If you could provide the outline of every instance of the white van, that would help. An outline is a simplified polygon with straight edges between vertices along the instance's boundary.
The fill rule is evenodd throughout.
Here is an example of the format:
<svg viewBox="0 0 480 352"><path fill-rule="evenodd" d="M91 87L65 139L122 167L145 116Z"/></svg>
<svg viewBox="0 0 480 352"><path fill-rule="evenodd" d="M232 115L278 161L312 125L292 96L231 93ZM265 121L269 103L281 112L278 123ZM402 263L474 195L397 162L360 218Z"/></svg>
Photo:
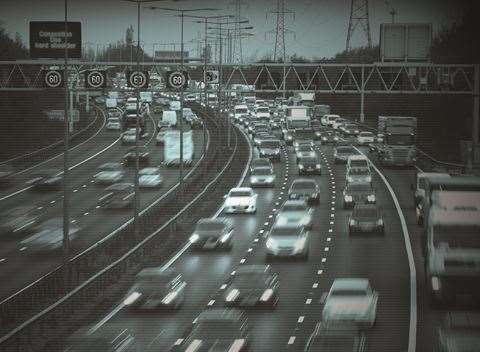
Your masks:
<svg viewBox="0 0 480 352"><path fill-rule="evenodd" d="M324 115L322 119L323 119L322 123L326 126L333 127L333 125L336 119L339 118L340 118L340 116L335 114L327 114L325 115Z"/></svg>
<svg viewBox="0 0 480 352"><path fill-rule="evenodd" d="M167 123L171 126L176 126L177 124L177 115L176 111L168 110L164 110L162 116L162 121L163 123Z"/></svg>

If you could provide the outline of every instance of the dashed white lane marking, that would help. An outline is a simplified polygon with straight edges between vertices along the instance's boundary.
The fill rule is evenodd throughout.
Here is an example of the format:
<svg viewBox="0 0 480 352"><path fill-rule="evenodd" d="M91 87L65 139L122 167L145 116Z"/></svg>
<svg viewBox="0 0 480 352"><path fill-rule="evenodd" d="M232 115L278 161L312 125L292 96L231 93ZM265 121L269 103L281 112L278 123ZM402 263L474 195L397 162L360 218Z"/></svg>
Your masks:
<svg viewBox="0 0 480 352"><path fill-rule="evenodd" d="M244 264L246 260L247 259L243 258L240 260L240 264Z"/></svg>
<svg viewBox="0 0 480 352"><path fill-rule="evenodd" d="M42 210L43 208L43 206L39 206L38 208L37 206L37 210Z"/></svg>
<svg viewBox="0 0 480 352"><path fill-rule="evenodd" d="M273 218L273 215L269 215L268 219L269 217L269 219Z"/></svg>
<svg viewBox="0 0 480 352"><path fill-rule="evenodd" d="M334 211L335 209L335 207L331 207L331 211Z"/></svg>
<svg viewBox="0 0 480 352"><path fill-rule="evenodd" d="M329 229L328 232L331 233L333 232L333 229Z"/></svg>
<svg viewBox="0 0 480 352"><path fill-rule="evenodd" d="M324 250L326 252L330 251L329 250L329 247L325 247Z"/></svg>
<svg viewBox="0 0 480 352"><path fill-rule="evenodd" d="M331 241L331 237L327 237L327 242L330 242Z"/></svg>
<svg viewBox="0 0 480 352"><path fill-rule="evenodd" d="M71 223L75 223L78 221L76 219L72 219L71 222Z"/></svg>
<svg viewBox="0 0 480 352"><path fill-rule="evenodd" d="M220 290L224 290L227 286L227 284L222 284L220 288Z"/></svg>
<svg viewBox="0 0 480 352"><path fill-rule="evenodd" d="M1 258L0 261L1 264L2 262L6 261L6 258Z"/></svg>
<svg viewBox="0 0 480 352"><path fill-rule="evenodd" d="M321 261L323 263L327 262L326 261L326 258L322 258Z"/></svg>
<svg viewBox="0 0 480 352"><path fill-rule="evenodd" d="M82 215L87 216L89 215L89 212L86 212Z"/></svg>
<svg viewBox="0 0 480 352"><path fill-rule="evenodd" d="M78 190L76 189L74 189L73 192L74 193L78 192Z"/></svg>
<svg viewBox="0 0 480 352"><path fill-rule="evenodd" d="M314 283L312 286L313 290L314 289L318 288L319 284L318 283Z"/></svg>
<svg viewBox="0 0 480 352"><path fill-rule="evenodd" d="M308 298L305 303L306 305L310 305L312 301L312 299L310 298Z"/></svg>
<svg viewBox="0 0 480 352"><path fill-rule="evenodd" d="M51 203L49 204L53 204L57 201L53 200L49 202Z"/></svg>
<svg viewBox="0 0 480 352"><path fill-rule="evenodd" d="M86 188L87 187L84 183L84 185L82 185L82 188Z"/></svg>
<svg viewBox="0 0 480 352"><path fill-rule="evenodd" d="M335 205L335 202L333 201L330 203L333 205Z"/></svg>
<svg viewBox="0 0 480 352"><path fill-rule="evenodd" d="M260 239L256 238L255 237L254 242L258 242L259 240Z"/></svg>
<svg viewBox="0 0 480 352"><path fill-rule="evenodd" d="M304 321L305 316L304 318L304 316L300 316L297 321L297 323L303 323Z"/></svg>
<svg viewBox="0 0 480 352"><path fill-rule="evenodd" d="M94 180L89 181L92 183L93 183L96 181Z"/></svg>
<svg viewBox="0 0 480 352"><path fill-rule="evenodd" d="M264 225L264 226L268 226L269 224L269 222L265 222Z"/></svg>
<svg viewBox="0 0 480 352"><path fill-rule="evenodd" d="M288 339L288 344L290 345L294 344L296 337L294 336L290 336L289 341Z"/></svg>
<svg viewBox="0 0 480 352"><path fill-rule="evenodd" d="M333 218L334 216L334 214L331 214L330 217Z"/></svg>
<svg viewBox="0 0 480 352"><path fill-rule="evenodd" d="M263 234L265 231L263 229L258 232L261 234Z"/></svg>
<svg viewBox="0 0 480 352"><path fill-rule="evenodd" d="M250 248L246 251L248 252L252 252L253 248Z"/></svg>
<svg viewBox="0 0 480 352"><path fill-rule="evenodd" d="M330 225L333 225L334 223L333 219L331 222L330 220Z"/></svg>
<svg viewBox="0 0 480 352"><path fill-rule="evenodd" d="M215 302L215 300L210 300L207 305L210 306L212 306Z"/></svg>
<svg viewBox="0 0 480 352"><path fill-rule="evenodd" d="M319 275L323 274L323 270L321 269L317 271L317 275Z"/></svg>
<svg viewBox="0 0 480 352"><path fill-rule="evenodd" d="M28 248L27 247L23 247L18 250L20 251L24 251Z"/></svg>

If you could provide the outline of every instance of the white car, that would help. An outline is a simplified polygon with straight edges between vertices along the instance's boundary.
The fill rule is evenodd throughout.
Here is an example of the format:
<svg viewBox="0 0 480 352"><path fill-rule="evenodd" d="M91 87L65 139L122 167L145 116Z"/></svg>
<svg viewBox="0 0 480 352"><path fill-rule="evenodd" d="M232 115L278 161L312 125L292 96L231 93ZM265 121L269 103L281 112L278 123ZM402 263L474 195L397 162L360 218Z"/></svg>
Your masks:
<svg viewBox="0 0 480 352"><path fill-rule="evenodd" d="M361 131L357 137L357 143L361 145L367 145L375 142L375 137L373 133L371 132L365 131Z"/></svg>
<svg viewBox="0 0 480 352"><path fill-rule="evenodd" d="M120 119L115 117L110 117L107 122L106 125L106 129L109 130L120 130L121 128L121 126Z"/></svg>
<svg viewBox="0 0 480 352"><path fill-rule="evenodd" d="M256 213L257 194L249 187L240 187L238 188L232 188L227 195L224 196L225 200L224 205L224 209L225 213Z"/></svg>
<svg viewBox="0 0 480 352"><path fill-rule="evenodd" d="M368 279L360 278L343 278L339 279L335 279L324 301L324 307L322 313L322 320L325 322L352 322L362 327L371 327L375 324L378 297L378 293L372 289Z"/></svg>
<svg viewBox="0 0 480 352"><path fill-rule="evenodd" d="M308 206L305 200L287 200L283 205L279 211L275 219L275 224L281 226L285 226L295 224L297 224L301 226L305 226L306 229L312 229L312 208Z"/></svg>
<svg viewBox="0 0 480 352"><path fill-rule="evenodd" d="M163 180L160 173L160 169L156 167L146 167L148 168L144 168L139 171L139 186L143 188L153 188L162 186Z"/></svg>
<svg viewBox="0 0 480 352"><path fill-rule="evenodd" d="M268 107L262 106L260 106L255 108L255 115L257 119L270 119L270 111Z"/></svg>
<svg viewBox="0 0 480 352"><path fill-rule="evenodd" d="M136 140L136 130L134 129L129 129L122 134L121 141L122 145L127 144L135 144Z"/></svg>
<svg viewBox="0 0 480 352"><path fill-rule="evenodd" d="M94 179L97 184L111 185L119 182L124 178L125 173L121 164L119 163L112 162L103 164L98 168L99 172L94 175Z"/></svg>

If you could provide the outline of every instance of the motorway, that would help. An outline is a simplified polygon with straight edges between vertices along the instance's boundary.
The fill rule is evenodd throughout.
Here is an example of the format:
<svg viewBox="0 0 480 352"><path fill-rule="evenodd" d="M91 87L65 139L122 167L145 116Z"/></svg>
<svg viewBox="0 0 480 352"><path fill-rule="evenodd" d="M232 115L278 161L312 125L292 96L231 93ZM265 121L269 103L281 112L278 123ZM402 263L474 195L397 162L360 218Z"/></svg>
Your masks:
<svg viewBox="0 0 480 352"><path fill-rule="evenodd" d="M116 229L131 218L134 213L130 210L106 210L97 207L97 200L103 193L104 186L94 184L93 177L100 165L109 162L121 162L123 155L133 146L122 146L119 140L119 133L115 131L107 131L104 127L97 135L71 150L70 157L69 188L71 192L70 200L70 221L80 227L79 235L72 243L72 256L80 251L84 250ZM55 268L61 264L62 256L59 251L46 256L38 256L19 244L24 237L1 238L0 257L0 280L9 284L0 286L0 300L3 300ZM35 206L43 219L62 216L63 196L61 191L36 192L25 186L25 182L38 169L62 168L63 157L55 157L41 165L30 168L16 175L13 187L0 193L0 211L23 205ZM158 189L146 189L140 191L140 210L144 209L177 183L179 175L178 169L161 166L161 173L164 180L162 187ZM152 115L149 125L149 136L141 142L146 144L150 153L150 165L160 165L163 158L163 146L156 146L152 125L156 125L157 115ZM194 165L200 158L203 150L203 130L195 130L193 136L195 151ZM134 182L134 167L127 167L124 182Z"/></svg>
<svg viewBox="0 0 480 352"><path fill-rule="evenodd" d="M301 351L308 337L321 317L322 306L321 297L329 288L334 279L340 277L366 277L380 294L376 325L366 332L368 351L407 351L409 338L409 322L410 290L408 261L399 217L390 194L382 180L376 174L372 180L377 192L377 201L382 209L386 225L385 236L361 236L349 238L346 221L349 211L342 208L342 189L345 182L345 165L334 165L332 147L317 145L322 161L322 175L314 177L321 189L321 203L315 209L313 230L310 239L310 254L308 262L294 261L272 261L272 270L278 273L280 282L279 301L274 311L247 310L251 334L250 351ZM128 329L135 334L140 343L142 350L165 351L174 343L202 310L212 306L223 306L219 300L226 280L240 264L265 264L265 237L271 225L276 210L287 197L288 187L298 174L292 147L287 147L284 151L283 161L274 165L277 182L275 189L255 189L258 194L257 213L253 215L226 215L219 211L217 215L229 217L234 224L234 247L230 253L201 253L187 251L173 262L172 266L181 273L188 284L185 302L179 312L146 314L130 312L123 308L121 303L105 317L96 322L90 322L96 331L117 331Z"/></svg>

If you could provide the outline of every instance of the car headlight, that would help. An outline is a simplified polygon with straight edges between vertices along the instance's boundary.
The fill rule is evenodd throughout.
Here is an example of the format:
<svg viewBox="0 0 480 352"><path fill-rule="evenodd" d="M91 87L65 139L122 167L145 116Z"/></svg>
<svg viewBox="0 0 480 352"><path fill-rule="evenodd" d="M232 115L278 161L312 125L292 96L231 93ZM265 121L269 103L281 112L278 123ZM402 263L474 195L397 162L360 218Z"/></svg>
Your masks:
<svg viewBox="0 0 480 352"><path fill-rule="evenodd" d="M269 301L273 295L273 289L268 288L270 289L265 290L260 298L260 301L266 302L264 301Z"/></svg>
<svg viewBox="0 0 480 352"><path fill-rule="evenodd" d="M137 292L133 292L125 299L123 303L128 306L129 305L133 304L142 294L143 293Z"/></svg>
<svg viewBox="0 0 480 352"><path fill-rule="evenodd" d="M345 202L351 202L353 201L353 197L350 195L345 195L344 198Z"/></svg>
<svg viewBox="0 0 480 352"><path fill-rule="evenodd" d="M227 242L231 235L231 232L230 232L226 234L221 237L220 242L223 243Z"/></svg>
<svg viewBox="0 0 480 352"><path fill-rule="evenodd" d="M169 292L162 300L162 303L167 305L171 303L176 297L177 295L177 291L171 291L173 292Z"/></svg>
<svg viewBox="0 0 480 352"><path fill-rule="evenodd" d="M192 234L192 235L189 240L190 240L190 241L192 244L197 242L199 239L200 238L198 234Z"/></svg>
<svg viewBox="0 0 480 352"><path fill-rule="evenodd" d="M232 302L236 300L238 297L240 293L238 289L234 289L230 291L226 297L226 301L228 302Z"/></svg>
<svg viewBox="0 0 480 352"><path fill-rule="evenodd" d="M316 168L319 169L321 168L321 164L316 164Z"/></svg>
<svg viewBox="0 0 480 352"><path fill-rule="evenodd" d="M375 199L375 195L369 195L368 194L367 199L369 202L374 202L376 198Z"/></svg>
<svg viewBox="0 0 480 352"><path fill-rule="evenodd" d="M307 238L302 238L298 240L297 240L295 244L294 249L296 251L300 251L305 247L306 239Z"/></svg>

